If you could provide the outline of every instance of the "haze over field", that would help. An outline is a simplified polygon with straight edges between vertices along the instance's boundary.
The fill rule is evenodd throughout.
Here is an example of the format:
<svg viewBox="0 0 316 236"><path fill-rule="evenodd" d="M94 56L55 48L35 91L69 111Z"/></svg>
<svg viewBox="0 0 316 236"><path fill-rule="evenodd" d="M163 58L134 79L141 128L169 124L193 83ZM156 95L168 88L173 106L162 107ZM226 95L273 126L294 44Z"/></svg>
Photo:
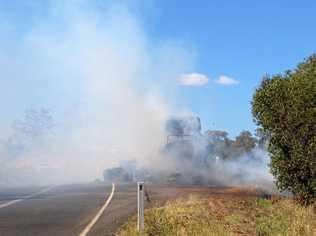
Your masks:
<svg viewBox="0 0 316 236"><path fill-rule="evenodd" d="M34 138L28 148L13 158L7 153L1 155L2 177L10 182L19 183L24 181L28 183L65 182L90 180L101 175L103 169L109 165L113 165L120 160L129 158L140 159L146 162L153 158L164 139L162 122L173 109L168 102L169 96L174 93L174 79L182 72L192 67L190 52L172 42L153 43L149 41L136 17L132 15L124 5L114 5L102 13L88 4L64 4L59 0L57 4L51 3L47 10L49 18L30 25L15 42L7 42L0 47L6 53L1 55L1 100L9 102L7 112L2 119L2 150L7 137L15 135L12 130L5 128L14 120L23 118L25 109L39 109L43 107L50 109L54 120L55 126L49 134ZM168 87L162 92L163 83L168 83ZM34 14L39 10L34 6ZM59 25L53 20L58 19Z"/></svg>
<svg viewBox="0 0 316 236"><path fill-rule="evenodd" d="M84 1L72 2L52 1L47 4L29 3L25 5L31 9L30 18L35 20L26 21L22 31L17 31L11 21L3 18L0 27L1 34L5 35L0 47L0 66L1 105L7 108L1 118L1 129L0 158L1 164L0 185L49 184L89 181L101 176L104 169L116 165L123 160L135 160L143 166L165 168L166 164L159 154L160 147L165 144L166 138L164 127L166 119L172 114L191 114L190 109L182 101L182 97L178 94L179 86L203 86L209 82L209 77L195 72L195 52L181 41L173 40L156 41L147 35L138 16L130 11L126 4L111 4L102 10ZM245 163L229 162L220 167L227 175L221 177L225 183L233 183L232 173L236 174ZM44 126L36 131L25 132L15 123L24 123L28 116L33 123L31 129L37 129L37 122L49 122L49 127ZM222 76L213 82L224 85L236 85L238 81L227 76ZM257 178L253 173L253 164L247 161L247 183ZM256 174L259 168L265 177L271 180L265 160L262 165L256 167ZM211 176L218 172L214 170ZM42 13L47 15L44 19Z"/></svg>

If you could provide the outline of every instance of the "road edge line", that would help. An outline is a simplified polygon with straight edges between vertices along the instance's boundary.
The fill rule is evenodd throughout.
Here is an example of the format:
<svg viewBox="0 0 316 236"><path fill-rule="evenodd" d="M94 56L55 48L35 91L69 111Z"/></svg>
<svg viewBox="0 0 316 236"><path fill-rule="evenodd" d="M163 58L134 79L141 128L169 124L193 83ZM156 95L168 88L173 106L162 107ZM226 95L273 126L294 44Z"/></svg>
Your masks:
<svg viewBox="0 0 316 236"><path fill-rule="evenodd" d="M115 189L115 185L116 184L112 183L112 190L110 195L105 203L101 208L96 215L85 228L79 235L80 236L86 236L94 225L98 220L101 216L106 208L109 204L114 194Z"/></svg>
<svg viewBox="0 0 316 236"><path fill-rule="evenodd" d="M51 190L54 186L49 187L45 188L40 191L26 196L22 198L17 199L6 202L2 204L0 204L0 209L7 207L16 203L24 201L38 195L46 192Z"/></svg>

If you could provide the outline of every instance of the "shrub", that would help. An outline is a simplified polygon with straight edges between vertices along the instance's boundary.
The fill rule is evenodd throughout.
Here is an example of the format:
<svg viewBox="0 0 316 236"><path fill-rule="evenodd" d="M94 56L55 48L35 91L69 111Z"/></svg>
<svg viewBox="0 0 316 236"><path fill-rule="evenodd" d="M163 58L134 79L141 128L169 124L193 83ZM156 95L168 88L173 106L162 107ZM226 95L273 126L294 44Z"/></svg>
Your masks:
<svg viewBox="0 0 316 236"><path fill-rule="evenodd" d="M259 87L254 94L252 104L252 113L258 125L262 126L263 130L270 135L269 150L271 154L271 172L276 178L276 184L280 190L288 190L292 192L301 203L308 204L314 202L316 197L316 55L313 55L302 63L293 71L287 71L284 75L266 76Z"/></svg>

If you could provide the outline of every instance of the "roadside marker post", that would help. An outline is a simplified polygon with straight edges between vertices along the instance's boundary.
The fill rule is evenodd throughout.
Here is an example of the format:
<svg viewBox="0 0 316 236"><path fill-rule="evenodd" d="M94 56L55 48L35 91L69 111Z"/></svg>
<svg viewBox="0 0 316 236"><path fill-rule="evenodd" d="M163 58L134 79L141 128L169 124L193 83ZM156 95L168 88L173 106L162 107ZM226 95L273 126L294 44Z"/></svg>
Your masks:
<svg viewBox="0 0 316 236"><path fill-rule="evenodd" d="M144 229L144 182L137 182L138 190L138 231L143 231Z"/></svg>

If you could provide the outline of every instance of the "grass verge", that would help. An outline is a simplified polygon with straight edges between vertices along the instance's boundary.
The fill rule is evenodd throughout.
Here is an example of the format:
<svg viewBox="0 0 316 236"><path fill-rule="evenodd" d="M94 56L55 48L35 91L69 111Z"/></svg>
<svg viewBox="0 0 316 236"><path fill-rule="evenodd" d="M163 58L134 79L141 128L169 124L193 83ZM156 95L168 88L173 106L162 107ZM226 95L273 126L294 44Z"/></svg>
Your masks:
<svg viewBox="0 0 316 236"><path fill-rule="evenodd" d="M187 199L180 199L166 203L163 207L146 210L145 215L145 231L141 234L138 233L136 227L136 216L133 217L118 231L117 236L156 235L167 236L171 235L192 236L206 236L247 235L269 236L274 235L303 236L312 236L316 235L316 215L312 207L305 208L298 205L291 200L285 199L274 202L270 200L260 199L240 199L222 198L224 199L210 198L206 199L196 196L192 196Z"/></svg>

